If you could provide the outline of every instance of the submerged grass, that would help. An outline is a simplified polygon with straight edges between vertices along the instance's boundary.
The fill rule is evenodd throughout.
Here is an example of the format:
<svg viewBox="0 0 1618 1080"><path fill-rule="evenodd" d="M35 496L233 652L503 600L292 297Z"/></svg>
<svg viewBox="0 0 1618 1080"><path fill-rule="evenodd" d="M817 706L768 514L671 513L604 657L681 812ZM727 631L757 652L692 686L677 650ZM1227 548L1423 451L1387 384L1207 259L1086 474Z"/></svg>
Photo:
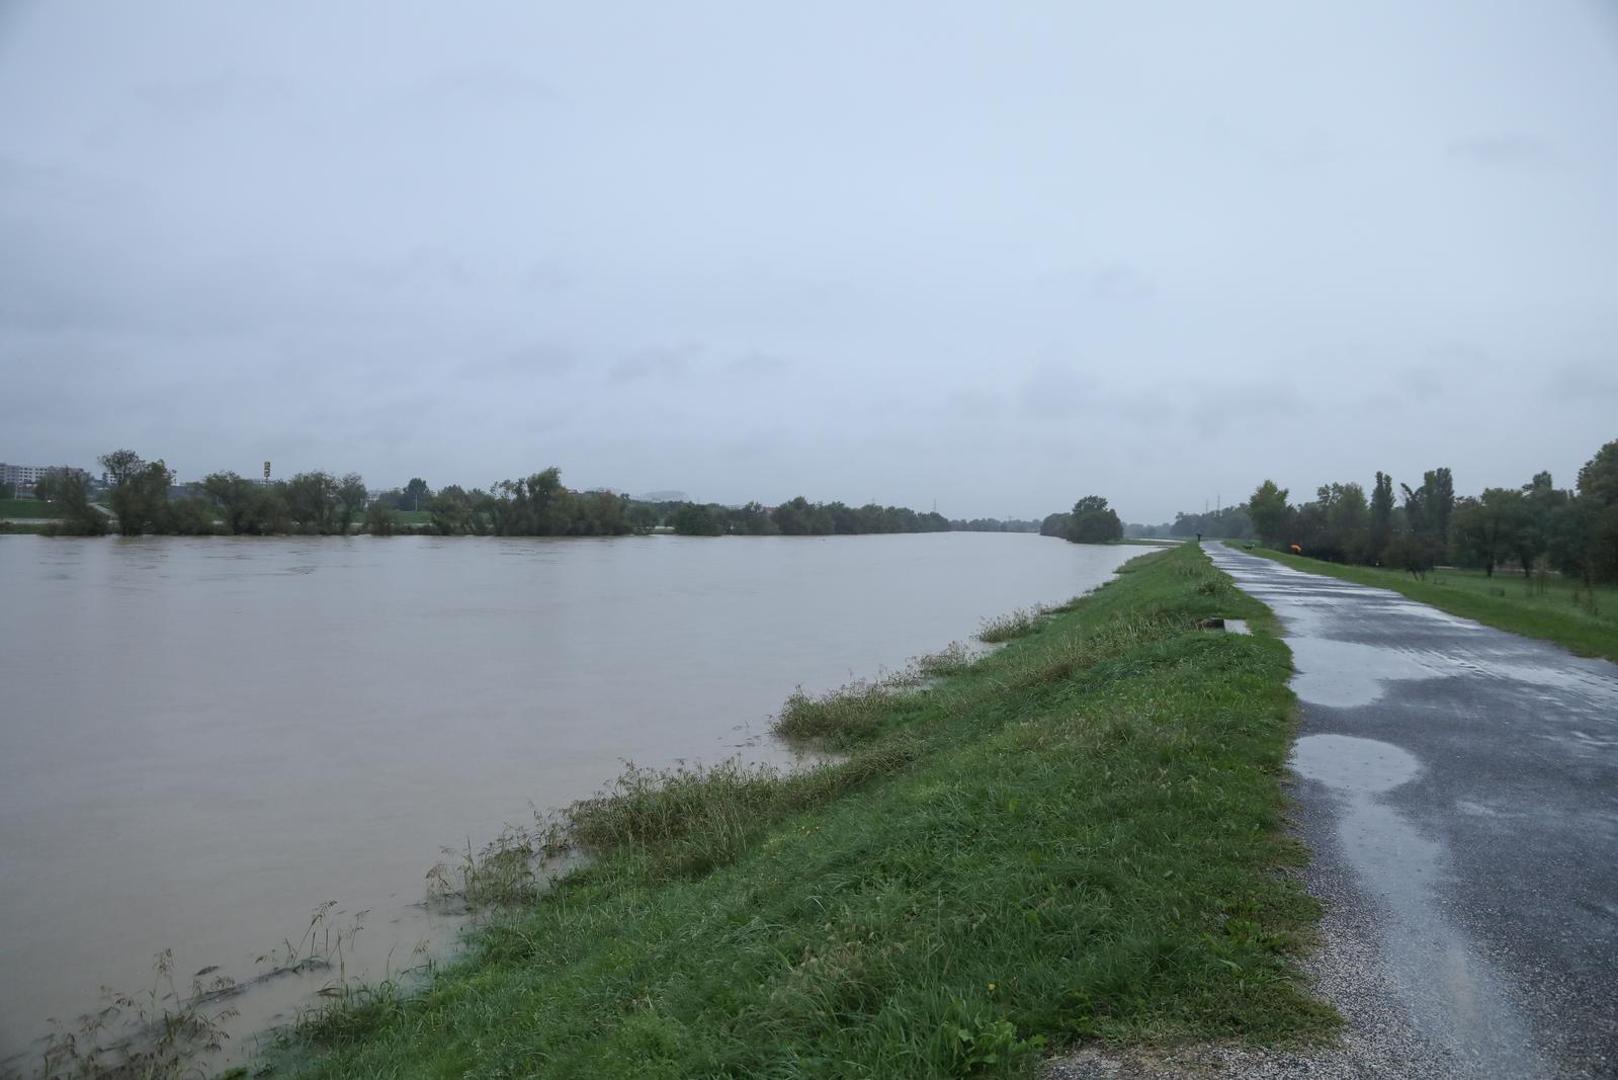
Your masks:
<svg viewBox="0 0 1618 1080"><path fill-rule="evenodd" d="M967 670L978 657L965 645L959 642L955 642L939 652L918 657L914 662L914 670L919 679L938 678L959 674Z"/></svg>
<svg viewBox="0 0 1618 1080"><path fill-rule="evenodd" d="M1552 641L1579 655L1601 657L1618 663L1618 588L1607 586L1585 587L1580 581L1540 572L1528 577L1499 570L1491 577L1477 570L1436 569L1419 578L1403 571L1332 563L1241 543L1241 549L1298 569L1370 586L1391 589L1410 598L1502 630Z"/></svg>
<svg viewBox="0 0 1618 1080"><path fill-rule="evenodd" d="M845 749L872 736L894 719L894 714L905 710L901 688L894 682L859 682L819 696L806 695L800 687L785 702L774 724L774 732L789 739L821 743L831 749Z"/></svg>
<svg viewBox="0 0 1618 1080"><path fill-rule="evenodd" d="M1044 609L1019 609L1005 615L985 620L977 636L980 641L991 644L1004 643L1030 634L1037 628Z"/></svg>
<svg viewBox="0 0 1618 1080"><path fill-rule="evenodd" d="M1040 620L1035 633L907 694L874 687L788 705L798 735L845 748L847 758L792 774L732 763L709 770L629 771L615 787L566 814L565 835L594 855L587 865L479 930L468 953L412 997L386 989L344 1002L296 1031L269 1067L278 1076L901 1077L1033 1074L1043 1050L1077 1040L1169 1042L1215 1038L1274 1043L1321 1036L1336 1017L1306 994L1291 962L1317 912L1287 870L1303 853L1284 834L1280 779L1291 730L1290 659L1263 607L1232 588L1194 547L1138 558L1113 584ZM1247 617L1259 633L1233 636L1196 629L1209 616Z"/></svg>

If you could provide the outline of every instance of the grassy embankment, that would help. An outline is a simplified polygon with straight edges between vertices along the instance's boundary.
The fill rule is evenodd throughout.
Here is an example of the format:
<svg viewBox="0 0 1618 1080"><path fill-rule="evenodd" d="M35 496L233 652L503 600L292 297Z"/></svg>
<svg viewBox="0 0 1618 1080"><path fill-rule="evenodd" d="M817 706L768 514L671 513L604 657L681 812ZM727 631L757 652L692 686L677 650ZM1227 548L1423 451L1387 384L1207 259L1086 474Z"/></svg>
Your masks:
<svg viewBox="0 0 1618 1080"><path fill-rule="evenodd" d="M13 499L0 499L0 520L21 518L30 519L61 518L66 515L64 508L59 504L40 500L11 498Z"/></svg>
<svg viewBox="0 0 1618 1080"><path fill-rule="evenodd" d="M1330 576L1360 584L1390 589L1450 613L1508 631L1555 642L1580 655L1599 657L1618 662L1618 588L1598 586L1588 591L1579 582L1552 574L1529 577L1497 570L1492 578L1477 570L1438 569L1420 579L1400 570L1338 564L1232 542L1233 546L1301 570Z"/></svg>
<svg viewBox="0 0 1618 1080"><path fill-rule="evenodd" d="M1317 913L1287 868L1304 855L1283 833L1282 774L1291 732L1290 659L1263 607L1240 593L1192 546L1138 558L1107 588L1019 626L1018 639L976 663L958 648L917 665L930 678L922 687L864 686L819 699L795 694L782 711L782 731L845 751L843 760L791 775L736 766L663 774L630 772L612 792L569 811L573 834L596 858L584 869L498 918L416 996L375 987L302 1024L273 1063L273 1075L303 1077L578 1076L582 1077L1031 1075L1043 1051L1076 1040L1166 1043L1213 1038L1281 1043L1330 1033L1337 1018L1305 993L1291 963ZM1242 637L1195 628L1206 615L1248 617L1260 632Z"/></svg>

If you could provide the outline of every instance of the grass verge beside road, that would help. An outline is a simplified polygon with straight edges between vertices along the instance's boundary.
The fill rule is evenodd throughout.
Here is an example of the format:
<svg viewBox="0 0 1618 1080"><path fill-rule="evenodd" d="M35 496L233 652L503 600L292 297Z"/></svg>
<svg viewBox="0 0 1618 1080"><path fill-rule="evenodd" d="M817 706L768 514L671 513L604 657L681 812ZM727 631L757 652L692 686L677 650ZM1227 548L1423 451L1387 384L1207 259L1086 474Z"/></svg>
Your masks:
<svg viewBox="0 0 1618 1080"><path fill-rule="evenodd" d="M1475 570L1437 569L1418 579L1407 572L1383 568L1343 565L1231 542L1232 546L1300 570L1331 576L1358 584L1391 589L1410 598L1499 629L1555 642L1582 656L1602 657L1618 663L1618 588L1600 586L1588 591L1581 584L1554 574L1527 578L1497 570L1492 577Z"/></svg>
<svg viewBox="0 0 1618 1080"><path fill-rule="evenodd" d="M467 952L416 994L375 986L304 1022L270 1063L276 1077L588 1076L593 1077L786 1076L901 1077L1032 1075L1045 1050L1084 1040L1163 1044L1216 1038L1282 1044L1329 1034L1337 1017L1307 994L1292 963L1318 913L1291 873L1305 855L1284 833L1281 781L1292 729L1289 656L1265 608L1238 591L1194 546L1136 558L1114 583L1040 618L1007 647L969 664L955 653L922 684L854 687L853 698L797 698L797 722L847 756L801 773L742 767L629 774L611 791L570 811L572 833L594 858L549 892L510 908L474 936ZM1249 618L1259 632L1244 637L1197 629L1198 620L1217 615Z"/></svg>

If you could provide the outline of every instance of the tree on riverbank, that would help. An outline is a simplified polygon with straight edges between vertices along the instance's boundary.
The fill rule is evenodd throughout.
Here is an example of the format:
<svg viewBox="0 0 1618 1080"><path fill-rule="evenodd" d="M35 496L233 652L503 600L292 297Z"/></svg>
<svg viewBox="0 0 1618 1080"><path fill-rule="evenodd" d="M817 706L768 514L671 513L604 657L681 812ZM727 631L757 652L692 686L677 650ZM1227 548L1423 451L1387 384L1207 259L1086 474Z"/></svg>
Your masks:
<svg viewBox="0 0 1618 1080"><path fill-rule="evenodd" d="M1290 514L1287 498L1289 493L1287 489L1279 488L1273 481L1266 479L1258 488L1248 502L1248 513L1258 536L1267 544L1276 545L1284 542L1288 529Z"/></svg>
<svg viewBox="0 0 1618 1080"><path fill-rule="evenodd" d="M108 500L121 535L166 534L203 535L216 531L213 511L205 500L197 498L170 499L170 491L174 484L174 476L163 460L147 461L132 450L120 449L101 456L98 460L103 467L110 490Z"/></svg>
<svg viewBox="0 0 1618 1080"><path fill-rule="evenodd" d="M723 536L727 528L718 511L723 509L694 503L686 503L673 515L672 526L675 533L686 536Z"/></svg>
<svg viewBox="0 0 1618 1080"><path fill-rule="evenodd" d="M1121 539L1123 535L1123 525L1116 512L1108 506L1107 498L1097 495L1090 495L1082 498L1076 503L1068 519L1065 538L1076 543L1104 543Z"/></svg>
<svg viewBox="0 0 1618 1080"><path fill-rule="evenodd" d="M53 469L37 480L34 489L35 498L57 505L63 512L61 520L52 524L50 532L54 535L87 536L103 536L109 531L108 518L90 504L88 479L83 473L76 470Z"/></svg>
<svg viewBox="0 0 1618 1080"><path fill-rule="evenodd" d="M233 472L209 474L203 481L203 491L223 518L225 531L234 535L271 535L292 531L292 519L280 484L266 485L244 478Z"/></svg>

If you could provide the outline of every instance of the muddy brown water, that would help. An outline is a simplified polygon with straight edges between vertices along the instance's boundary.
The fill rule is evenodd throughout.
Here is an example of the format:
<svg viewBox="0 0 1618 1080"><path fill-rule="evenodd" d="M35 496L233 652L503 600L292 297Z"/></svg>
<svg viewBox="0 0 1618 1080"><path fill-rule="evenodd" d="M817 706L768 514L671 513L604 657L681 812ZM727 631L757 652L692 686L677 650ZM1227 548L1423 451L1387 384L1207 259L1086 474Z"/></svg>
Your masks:
<svg viewBox="0 0 1618 1080"><path fill-rule="evenodd" d="M579 540L398 538L54 540L26 535L0 538L0 823L0 1060L25 1069L55 1017L65 1022L97 1005L101 986L130 991L150 985L153 955L171 947L181 980L207 965L244 982L266 968L255 959L286 938L297 941L317 904L335 899L330 925L364 927L344 958L348 977L373 979L408 966L420 941L441 952L453 945L461 921L424 905L426 873L445 846L482 845L505 825L596 792L630 760L648 767L737 756L785 763L791 754L767 733L771 715L796 684L819 691L900 667L911 657L972 636L982 619L1036 603L1061 601L1098 585L1139 548L1083 547L1030 535L940 534L873 537ZM233 1057L250 1047L249 1033L285 1019L335 972L261 982L237 999Z"/></svg>

